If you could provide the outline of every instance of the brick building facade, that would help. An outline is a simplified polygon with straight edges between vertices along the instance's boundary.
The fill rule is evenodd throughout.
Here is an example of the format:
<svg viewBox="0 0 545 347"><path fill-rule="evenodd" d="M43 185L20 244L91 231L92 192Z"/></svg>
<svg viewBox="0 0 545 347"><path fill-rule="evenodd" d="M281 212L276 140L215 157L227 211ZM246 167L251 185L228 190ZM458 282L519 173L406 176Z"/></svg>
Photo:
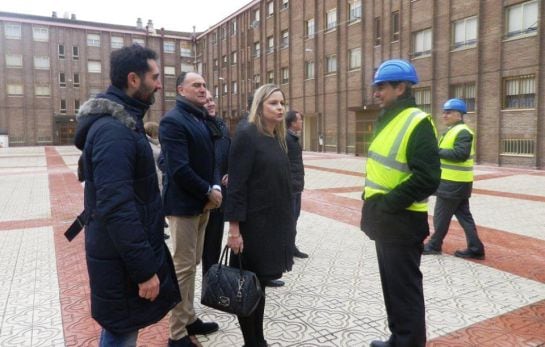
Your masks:
<svg viewBox="0 0 545 347"><path fill-rule="evenodd" d="M165 88L160 94L148 117L156 120L172 106L175 93L175 76L182 70L196 69L202 73L217 101L220 113L232 127L246 108L246 100L260 84L273 83L279 84L287 95L289 107L305 113L303 141L305 149L365 155L378 111L370 85L375 70L383 60L391 58L408 59L417 67L421 82L414 89L418 105L435 117L439 132L445 129L440 119L442 103L450 97L464 97L470 110L465 120L476 132L478 163L537 168L545 168L545 108L545 71L545 34L541 25L544 12L543 0L255 0L202 33L194 34L84 22L72 20L0 13L0 72L0 129L7 129L13 144L59 143L59 125L73 120L75 100L84 100L108 85L108 60L114 37L121 37L124 45L136 39L160 53ZM34 27L49 27L49 42L33 41ZM9 23L20 23L22 39L8 38ZM79 61L74 61L71 55L73 46L79 46ZM22 67L7 66L18 60L13 55L22 55ZM72 85L76 71L81 75L79 89ZM42 65L45 56L49 57L50 69L35 68ZM66 87L59 87L60 72L65 72ZM66 113L59 112L62 98L66 102ZM61 59L58 50L63 43L66 56ZM43 85L50 85L50 96L44 95ZM92 46L97 34L101 47ZM101 63L101 73L96 73L97 63Z"/></svg>

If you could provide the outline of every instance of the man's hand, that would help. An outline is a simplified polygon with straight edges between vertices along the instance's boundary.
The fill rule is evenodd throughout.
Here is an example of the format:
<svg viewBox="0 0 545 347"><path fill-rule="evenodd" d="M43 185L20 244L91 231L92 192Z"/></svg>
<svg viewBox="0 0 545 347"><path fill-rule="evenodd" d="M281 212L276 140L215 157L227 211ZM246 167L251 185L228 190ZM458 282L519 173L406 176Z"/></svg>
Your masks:
<svg viewBox="0 0 545 347"><path fill-rule="evenodd" d="M226 187L228 186L228 174L227 174L223 176L221 182L222 185Z"/></svg>
<svg viewBox="0 0 545 347"><path fill-rule="evenodd" d="M153 301L155 300L159 293L160 286L160 282L156 273L153 277L146 281L138 284L139 288L139 296L144 299L149 299L147 300Z"/></svg>
<svg viewBox="0 0 545 347"><path fill-rule="evenodd" d="M215 204L214 208L216 208L220 206L222 202L222 195L221 191L215 190L217 189L212 189L208 197L209 201L210 201Z"/></svg>

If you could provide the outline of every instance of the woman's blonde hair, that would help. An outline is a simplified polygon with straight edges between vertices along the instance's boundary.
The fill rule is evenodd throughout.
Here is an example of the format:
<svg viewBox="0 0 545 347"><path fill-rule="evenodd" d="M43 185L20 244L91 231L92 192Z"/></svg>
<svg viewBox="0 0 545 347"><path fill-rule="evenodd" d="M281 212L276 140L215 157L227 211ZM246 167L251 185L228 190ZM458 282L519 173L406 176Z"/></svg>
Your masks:
<svg viewBox="0 0 545 347"><path fill-rule="evenodd" d="M151 122L146 122L144 125L144 129L147 135L152 138L154 139L158 139L159 125L157 122L149 121Z"/></svg>
<svg viewBox="0 0 545 347"><path fill-rule="evenodd" d="M285 102L286 100L283 91L277 86L273 84L265 84L255 91L248 119L248 122L255 124L259 132L269 135L264 129L263 112L263 104L273 93L278 91L281 92ZM284 151L287 153L286 135L285 118L285 110L282 121L277 124L273 132L273 136L277 139Z"/></svg>

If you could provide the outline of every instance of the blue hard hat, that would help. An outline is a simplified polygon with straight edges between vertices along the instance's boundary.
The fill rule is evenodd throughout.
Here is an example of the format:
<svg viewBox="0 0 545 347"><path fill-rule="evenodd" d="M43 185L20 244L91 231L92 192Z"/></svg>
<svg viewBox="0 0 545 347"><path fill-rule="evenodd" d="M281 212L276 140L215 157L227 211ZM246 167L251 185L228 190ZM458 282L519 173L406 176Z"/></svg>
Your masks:
<svg viewBox="0 0 545 347"><path fill-rule="evenodd" d="M443 108L444 111L451 110L457 111L463 114L467 113L467 108L465 102L462 100L457 98L453 98L448 100L444 103Z"/></svg>
<svg viewBox="0 0 545 347"><path fill-rule="evenodd" d="M419 80L416 70L412 64L404 60L398 59L392 59L383 62L379 67L375 73L374 78L373 85L385 82L403 81L407 81L413 84L418 84Z"/></svg>

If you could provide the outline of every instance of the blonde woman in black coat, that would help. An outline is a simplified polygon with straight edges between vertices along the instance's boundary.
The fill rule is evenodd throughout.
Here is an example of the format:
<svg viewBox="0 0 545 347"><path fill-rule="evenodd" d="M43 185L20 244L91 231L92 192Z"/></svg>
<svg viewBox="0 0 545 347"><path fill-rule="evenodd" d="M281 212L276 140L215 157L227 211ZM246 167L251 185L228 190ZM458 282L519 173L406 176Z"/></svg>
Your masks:
<svg viewBox="0 0 545 347"><path fill-rule="evenodd" d="M285 271L290 271L293 264L293 241L295 229L292 204L290 168L285 137L285 98L283 93L276 85L268 84L261 87L255 92L247 126L237 132L231 146L229 162L229 174L228 197L224 218L230 223L229 230L228 245L236 255L231 258L231 264L236 266L238 262L237 256L242 256L243 267L256 273L264 289L264 282L280 278ZM263 330L263 319L265 303L265 295L250 317L238 317L246 347L260 347L267 346Z"/></svg>

